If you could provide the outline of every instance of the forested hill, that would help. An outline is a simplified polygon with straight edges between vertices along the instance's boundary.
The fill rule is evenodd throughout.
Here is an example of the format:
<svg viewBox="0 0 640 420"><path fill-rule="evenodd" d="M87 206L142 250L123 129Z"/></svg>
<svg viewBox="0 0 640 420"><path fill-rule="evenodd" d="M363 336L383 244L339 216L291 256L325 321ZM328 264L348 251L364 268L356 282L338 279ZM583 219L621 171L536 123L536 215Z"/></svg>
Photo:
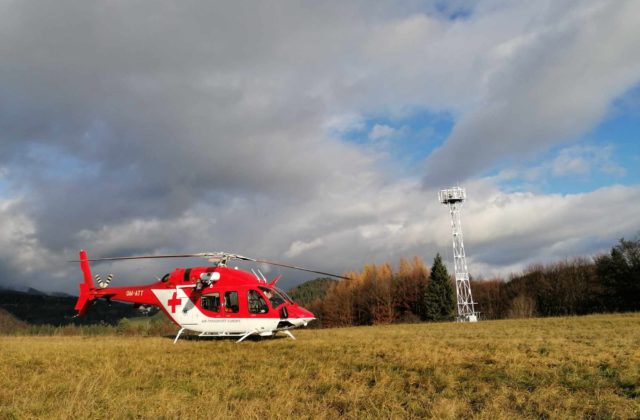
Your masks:
<svg viewBox="0 0 640 420"><path fill-rule="evenodd" d="M293 298L295 302L303 306L307 305L317 299L322 299L325 297L330 286L336 282L336 280L328 278L319 278L301 284L293 288L288 291L289 295Z"/></svg>
<svg viewBox="0 0 640 420"><path fill-rule="evenodd" d="M76 313L74 307L78 297L68 296L50 295L34 290L23 292L0 289L0 308L12 315L16 319L30 324L41 325L47 324L57 326L71 324L83 325L100 323L115 324L122 318L140 316L140 313L129 304L114 302L110 305L105 301L97 301L83 317L72 318Z"/></svg>

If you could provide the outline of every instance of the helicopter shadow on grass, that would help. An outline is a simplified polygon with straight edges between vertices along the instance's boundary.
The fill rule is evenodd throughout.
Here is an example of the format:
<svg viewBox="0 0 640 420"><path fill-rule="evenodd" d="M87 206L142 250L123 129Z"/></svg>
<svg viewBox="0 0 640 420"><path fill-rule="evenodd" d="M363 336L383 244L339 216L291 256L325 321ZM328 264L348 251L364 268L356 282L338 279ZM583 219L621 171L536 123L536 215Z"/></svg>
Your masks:
<svg viewBox="0 0 640 420"><path fill-rule="evenodd" d="M202 341L204 342L209 341L232 342L236 342L241 337L235 336L201 336L194 334L182 334L178 341L190 341L197 342ZM243 340L243 342L258 342L276 340L291 339L284 335L275 335L275 334L271 336L263 336L253 335L248 337ZM176 335L164 334L162 338L174 340Z"/></svg>

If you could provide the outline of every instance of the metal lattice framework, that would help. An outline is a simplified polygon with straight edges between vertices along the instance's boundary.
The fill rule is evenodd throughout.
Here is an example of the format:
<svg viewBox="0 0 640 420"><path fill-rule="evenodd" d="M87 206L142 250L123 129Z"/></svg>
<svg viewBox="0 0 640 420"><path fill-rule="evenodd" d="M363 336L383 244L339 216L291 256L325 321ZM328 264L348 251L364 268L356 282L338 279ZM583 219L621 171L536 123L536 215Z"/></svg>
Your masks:
<svg viewBox="0 0 640 420"><path fill-rule="evenodd" d="M470 286L469 277L464 248L461 219L461 207L466 198L466 192L464 188L460 187L451 187L453 188L444 189L439 192L439 201L449 207L452 221L451 222L453 237L453 253L456 284L457 304L458 322L476 322L478 318L475 309Z"/></svg>

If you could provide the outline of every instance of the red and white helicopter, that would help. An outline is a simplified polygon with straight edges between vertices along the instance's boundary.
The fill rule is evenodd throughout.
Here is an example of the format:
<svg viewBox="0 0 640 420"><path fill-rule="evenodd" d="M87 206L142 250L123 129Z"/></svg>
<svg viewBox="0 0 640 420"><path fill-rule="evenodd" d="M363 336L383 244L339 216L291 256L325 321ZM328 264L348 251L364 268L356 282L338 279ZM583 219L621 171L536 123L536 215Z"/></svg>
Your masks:
<svg viewBox="0 0 640 420"><path fill-rule="evenodd" d="M136 307L151 305L159 307L180 329L175 338L174 344L185 330L197 332L199 336L214 337L238 336L240 342L252 335L271 336L281 331L295 340L289 329L305 326L316 318L314 314L297 304L285 293L275 286L280 276L269 282L259 270L246 271L226 266L230 260L248 261L290 268L340 278L344 277L295 266L250 258L235 254L223 252L88 259L86 252L81 249L79 262L85 281L79 284L80 294L75 307L79 316L84 315L94 300L101 299L130 302ZM214 264L205 267L177 268L152 284L136 286L110 287L111 275L104 281L96 274L97 288L94 284L89 262L142 259L187 258L204 257Z"/></svg>

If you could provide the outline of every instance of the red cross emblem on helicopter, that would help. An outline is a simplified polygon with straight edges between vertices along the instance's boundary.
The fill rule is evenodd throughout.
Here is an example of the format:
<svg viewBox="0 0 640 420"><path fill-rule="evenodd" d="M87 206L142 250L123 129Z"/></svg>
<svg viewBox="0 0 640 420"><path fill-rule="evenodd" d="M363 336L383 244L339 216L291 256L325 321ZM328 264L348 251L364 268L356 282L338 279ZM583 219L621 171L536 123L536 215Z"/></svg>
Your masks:
<svg viewBox="0 0 640 420"><path fill-rule="evenodd" d="M174 292L172 297L167 303L170 307L171 305L171 312L174 313L175 313L176 306L180 305L181 303L181 299L179 298L177 298L177 292Z"/></svg>

